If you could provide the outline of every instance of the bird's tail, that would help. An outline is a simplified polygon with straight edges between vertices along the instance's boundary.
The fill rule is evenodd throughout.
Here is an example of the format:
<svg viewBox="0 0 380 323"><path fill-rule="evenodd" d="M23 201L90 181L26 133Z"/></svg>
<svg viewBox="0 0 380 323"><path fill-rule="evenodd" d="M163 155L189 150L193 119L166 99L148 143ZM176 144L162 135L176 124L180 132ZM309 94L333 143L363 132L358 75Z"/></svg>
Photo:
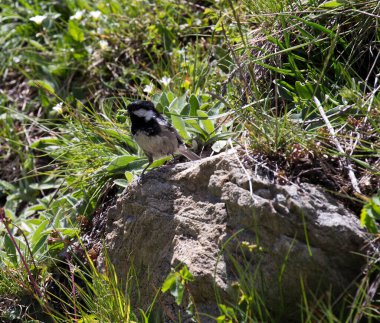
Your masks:
<svg viewBox="0 0 380 323"><path fill-rule="evenodd" d="M178 152L186 157L190 160L193 161L202 159L198 156L198 155L193 152L185 147L186 146L182 145L178 148Z"/></svg>

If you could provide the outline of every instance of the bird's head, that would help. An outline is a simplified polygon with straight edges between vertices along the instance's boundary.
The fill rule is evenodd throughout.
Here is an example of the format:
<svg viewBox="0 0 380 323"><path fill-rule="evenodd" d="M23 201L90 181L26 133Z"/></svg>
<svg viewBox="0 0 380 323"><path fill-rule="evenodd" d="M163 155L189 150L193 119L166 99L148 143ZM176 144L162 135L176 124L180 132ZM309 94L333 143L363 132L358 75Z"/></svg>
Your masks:
<svg viewBox="0 0 380 323"><path fill-rule="evenodd" d="M150 101L145 101L139 100L141 101L136 101L132 103L127 106L128 113L131 118L136 117L145 119L145 121L149 121L158 114L157 110L155 109L154 104Z"/></svg>

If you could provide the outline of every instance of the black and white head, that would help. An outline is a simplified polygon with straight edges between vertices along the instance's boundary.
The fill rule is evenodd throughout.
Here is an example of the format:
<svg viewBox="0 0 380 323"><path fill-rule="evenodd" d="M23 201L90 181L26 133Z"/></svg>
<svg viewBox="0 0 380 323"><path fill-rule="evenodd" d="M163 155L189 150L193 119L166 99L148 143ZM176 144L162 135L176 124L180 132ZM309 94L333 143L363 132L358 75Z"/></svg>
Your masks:
<svg viewBox="0 0 380 323"><path fill-rule="evenodd" d="M147 101L139 100L141 101L136 101L128 105L127 109L130 117L133 118L143 118L147 122L151 121L152 118L155 118L160 115L158 111L155 109L154 105L151 101Z"/></svg>
<svg viewBox="0 0 380 323"><path fill-rule="evenodd" d="M138 132L143 132L147 135L151 136L158 135L161 131L163 127L166 128L171 129L172 127L160 113L155 109L154 104L150 101L136 101L128 105L127 109L131 120L131 131L134 136Z"/></svg>

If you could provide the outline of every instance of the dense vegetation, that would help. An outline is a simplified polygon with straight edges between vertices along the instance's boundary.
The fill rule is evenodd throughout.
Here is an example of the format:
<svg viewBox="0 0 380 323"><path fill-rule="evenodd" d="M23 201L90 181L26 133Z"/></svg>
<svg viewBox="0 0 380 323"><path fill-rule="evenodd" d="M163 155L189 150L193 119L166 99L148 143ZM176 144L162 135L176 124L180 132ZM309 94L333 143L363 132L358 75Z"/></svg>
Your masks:
<svg viewBox="0 0 380 323"><path fill-rule="evenodd" d="M219 152L233 145L249 160L265 165L278 182L309 182L322 185L356 212L370 232L377 233L380 216L379 176L380 160L380 43L380 5L379 1L261 0L253 1L121 0L115 1L59 0L3 0L0 5L0 210L1 220L0 319L24 319L36 316L64 321L79 318L118 322L149 316L151 310L131 308L127 293L121 292L111 269L108 276L98 274L93 264L92 249L85 252L86 269L75 266L70 255L74 249L86 249L79 237L95 214L103 212L108 203L141 172L147 161L130 136L128 119L125 113L126 104L136 99L151 99L172 122L189 145L203 156ZM332 321L348 320L356 315L380 318L369 305L357 299L346 318L335 316L327 305L305 315L311 321L327 316ZM235 309L221 305L220 321L238 322L243 315L237 303ZM186 283L191 274L182 269L177 282ZM167 159L156 161L152 167L162 165ZM74 277L79 277L83 287L76 284ZM251 321L257 315L247 310ZM76 303L76 294L80 295L82 302ZM108 292L113 298L103 298Z"/></svg>

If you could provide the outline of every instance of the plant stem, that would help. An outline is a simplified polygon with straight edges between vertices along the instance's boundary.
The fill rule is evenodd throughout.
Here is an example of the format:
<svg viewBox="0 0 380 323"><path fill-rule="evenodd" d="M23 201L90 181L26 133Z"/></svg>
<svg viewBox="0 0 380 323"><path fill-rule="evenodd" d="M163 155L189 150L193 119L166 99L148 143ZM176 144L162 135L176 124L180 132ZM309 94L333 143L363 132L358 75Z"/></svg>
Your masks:
<svg viewBox="0 0 380 323"><path fill-rule="evenodd" d="M9 227L8 223L10 223L10 220L6 217L5 212L3 208L0 208L0 220L2 221L11 240L18 253L23 264L25 269L26 269L29 280L33 288L33 289L40 299L41 297L42 299L42 294L26 261Z"/></svg>
<svg viewBox="0 0 380 323"><path fill-rule="evenodd" d="M344 157L346 154L337 138L334 130L320 102L317 97L314 96L313 99L325 123L333 141L338 151L342 154L342 158L341 159L343 163L348 171L348 173L354 192L361 193L356 177L349 159Z"/></svg>

